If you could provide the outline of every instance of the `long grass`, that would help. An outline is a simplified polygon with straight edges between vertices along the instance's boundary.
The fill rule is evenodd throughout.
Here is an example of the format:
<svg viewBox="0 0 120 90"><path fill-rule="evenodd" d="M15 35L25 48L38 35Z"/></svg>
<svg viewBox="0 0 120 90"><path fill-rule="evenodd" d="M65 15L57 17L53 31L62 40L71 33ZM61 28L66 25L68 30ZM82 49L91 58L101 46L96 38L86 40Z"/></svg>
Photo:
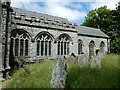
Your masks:
<svg viewBox="0 0 120 90"><path fill-rule="evenodd" d="M118 66L119 65L118 60L118 55L113 55L109 54L111 55L105 55L102 61L102 68L100 69L92 69L90 68L90 64L83 68L79 68L81 67L77 64L77 60L76 59L76 63L72 65L68 63L67 68L68 75L66 87L67 89L72 88L118 88L119 86L118 80L120 80L119 78L120 76ZM32 75L30 75L23 70L22 68L18 70L14 73L12 77L9 81L9 82L6 86L6 88L51 88L50 82L51 78L52 70L56 62L57 61L54 60L50 61L45 61L38 63L33 64L31 65L27 65L27 66L30 70L32 73Z"/></svg>
<svg viewBox="0 0 120 90"><path fill-rule="evenodd" d="M5 88L49 88L51 87L50 82L52 70L54 66L55 62L56 61L51 60L49 61L43 61L39 63L36 63L31 65L27 65L27 66L32 73L32 75L30 75L22 68L21 68L15 72L15 73L9 81L9 82L6 86Z"/></svg>
<svg viewBox="0 0 120 90"><path fill-rule="evenodd" d="M119 73L118 69L119 71L118 66L118 55L108 55L104 56L104 57L102 61L102 68L100 69L91 69L89 64L87 67L81 68L77 65L71 66L68 67L68 73L67 86L65 87L70 88L117 88L119 87L118 83L119 85L118 80L119 80L118 75L119 75L118 71Z"/></svg>

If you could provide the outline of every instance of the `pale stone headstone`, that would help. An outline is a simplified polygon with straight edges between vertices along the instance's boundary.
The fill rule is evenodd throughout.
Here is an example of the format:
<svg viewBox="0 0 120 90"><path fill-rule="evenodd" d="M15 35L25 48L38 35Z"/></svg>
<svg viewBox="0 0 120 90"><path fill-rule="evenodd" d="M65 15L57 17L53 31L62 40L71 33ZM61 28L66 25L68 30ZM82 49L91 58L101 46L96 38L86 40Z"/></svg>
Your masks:
<svg viewBox="0 0 120 90"><path fill-rule="evenodd" d="M70 64L74 64L75 62L75 57L71 56L70 56L68 61L69 61Z"/></svg>
<svg viewBox="0 0 120 90"><path fill-rule="evenodd" d="M85 54L80 54L78 57L78 63L80 66L81 67L86 66L88 63L88 56Z"/></svg>
<svg viewBox="0 0 120 90"><path fill-rule="evenodd" d="M98 56L93 56L91 62L91 68L101 68L101 61L102 57L101 54L96 55Z"/></svg>
<svg viewBox="0 0 120 90"><path fill-rule="evenodd" d="M80 66L80 67L84 66L84 54L82 54L78 56L78 63Z"/></svg>
<svg viewBox="0 0 120 90"><path fill-rule="evenodd" d="M66 67L67 67L66 63L66 59L64 58L59 58L57 61L57 62L54 68L53 68L51 80L51 84L52 88L65 88L65 85L67 77Z"/></svg>
<svg viewBox="0 0 120 90"><path fill-rule="evenodd" d="M91 68L97 68L97 64L96 57L95 56L91 56Z"/></svg>
<svg viewBox="0 0 120 90"><path fill-rule="evenodd" d="M96 56L96 60L97 62L98 68L101 68L101 62L103 58L103 54L101 53L100 53Z"/></svg>

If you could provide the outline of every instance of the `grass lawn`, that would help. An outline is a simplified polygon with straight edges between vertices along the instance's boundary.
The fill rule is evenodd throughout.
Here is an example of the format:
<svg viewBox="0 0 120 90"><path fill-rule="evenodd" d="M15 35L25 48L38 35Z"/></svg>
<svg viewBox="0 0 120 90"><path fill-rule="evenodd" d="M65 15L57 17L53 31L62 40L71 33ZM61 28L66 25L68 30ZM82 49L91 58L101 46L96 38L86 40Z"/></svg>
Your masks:
<svg viewBox="0 0 120 90"><path fill-rule="evenodd" d="M68 62L67 69L68 75L66 88L117 88L118 86L118 79L119 81L118 75L119 77L118 68L118 55L114 55L110 54L105 56L102 61L102 68L100 69L91 69L89 64L87 67L81 68L77 64L71 65ZM10 79L5 87L8 88L51 88L50 83L51 78L52 70L56 62L55 60L49 60L47 61L43 61L40 63L33 64L31 65L27 65L27 67L31 70L32 74L33 75L30 75L23 70L22 68L16 71L13 75L11 79Z"/></svg>

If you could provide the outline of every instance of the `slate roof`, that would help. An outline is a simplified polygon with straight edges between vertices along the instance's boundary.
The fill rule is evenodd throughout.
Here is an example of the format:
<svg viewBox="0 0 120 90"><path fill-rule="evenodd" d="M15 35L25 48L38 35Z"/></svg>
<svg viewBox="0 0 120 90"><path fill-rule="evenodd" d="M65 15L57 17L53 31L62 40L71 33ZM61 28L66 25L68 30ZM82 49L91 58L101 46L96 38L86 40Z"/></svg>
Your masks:
<svg viewBox="0 0 120 90"><path fill-rule="evenodd" d="M59 22L63 22L68 23L70 22L66 19L61 17L59 17L46 14L44 14L32 11L25 10L18 8L13 7L13 11L16 12L16 16L20 16L21 14L25 14L27 16L25 17L32 18L30 17L34 16L38 19L41 17L43 17L45 20L50 19L54 21L55 20L59 20Z"/></svg>
<svg viewBox="0 0 120 90"><path fill-rule="evenodd" d="M13 11L16 12L16 16L20 16L21 14L25 14L27 18L32 18L30 17L34 16L38 19L41 17L43 17L45 20L50 19L53 21L55 20L59 20L60 23L65 22L65 23L69 23L69 21L67 19L63 18L50 15L46 14L39 13L31 11L21 9L13 7ZM77 30L79 35L91 36L100 37L109 38L109 36L104 33L99 29L92 28L84 26L77 26L76 29Z"/></svg>
<svg viewBox="0 0 120 90"><path fill-rule="evenodd" d="M76 27L76 28L78 32L78 34L83 35L89 36L93 36L100 37L109 38L109 36L104 33L99 29L89 27L83 26L80 26Z"/></svg>

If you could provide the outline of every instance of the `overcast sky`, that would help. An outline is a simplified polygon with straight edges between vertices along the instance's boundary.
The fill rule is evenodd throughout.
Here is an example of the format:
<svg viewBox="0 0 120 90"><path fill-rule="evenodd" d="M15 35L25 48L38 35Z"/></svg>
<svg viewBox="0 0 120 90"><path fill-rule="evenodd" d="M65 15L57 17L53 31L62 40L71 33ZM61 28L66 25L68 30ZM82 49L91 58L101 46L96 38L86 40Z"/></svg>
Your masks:
<svg viewBox="0 0 120 90"><path fill-rule="evenodd" d="M33 11L39 12L52 15L66 18L71 22L75 23L80 24L84 21L85 17L90 10L106 5L109 9L115 9L115 4L117 4L119 0L11 0L11 6L20 8Z"/></svg>

